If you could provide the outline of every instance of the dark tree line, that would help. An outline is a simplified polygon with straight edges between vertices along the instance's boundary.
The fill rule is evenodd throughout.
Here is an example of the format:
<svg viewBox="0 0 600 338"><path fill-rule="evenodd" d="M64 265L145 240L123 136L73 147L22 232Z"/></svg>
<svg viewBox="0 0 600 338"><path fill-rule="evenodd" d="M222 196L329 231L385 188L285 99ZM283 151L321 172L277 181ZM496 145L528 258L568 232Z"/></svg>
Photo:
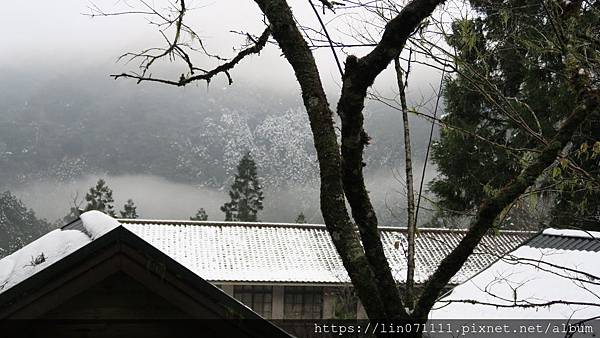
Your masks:
<svg viewBox="0 0 600 338"><path fill-rule="evenodd" d="M20 200L9 191L0 193L0 257L8 255L41 236L51 229L52 225L44 219L39 219L35 214L33 210L26 207L22 201Z"/></svg>
<svg viewBox="0 0 600 338"><path fill-rule="evenodd" d="M62 224L53 225L43 219L37 218L33 210L26 207L23 202L16 197L11 192L7 191L0 195L0 257L5 256L19 249L47 232L54 227L62 226ZM231 201L224 204L222 208L226 221L241 221L254 222L258 221L257 215L259 211L263 209L263 195L256 168L256 163L248 151L240 160L234 180L229 193ZM69 214L63 218L63 222L69 222L77 218L85 211L96 210L113 217L135 219L139 217L137 207L132 199L128 199L121 210L117 212L114 206L113 192L104 179L99 179L94 187L90 188L81 202L75 197ZM208 220L208 214L201 207L191 220L202 221Z"/></svg>
<svg viewBox="0 0 600 338"><path fill-rule="evenodd" d="M83 201L78 201L76 196L74 199L72 207L68 215L64 219L65 222L71 221L79 217L81 213L92 210L96 210L104 213L112 217L116 217L134 219L138 218L137 207L132 199L128 199L121 210L117 213L114 207L114 203L113 192L104 179L99 179L95 186L91 187L86 194ZM83 203L87 203L84 206Z"/></svg>

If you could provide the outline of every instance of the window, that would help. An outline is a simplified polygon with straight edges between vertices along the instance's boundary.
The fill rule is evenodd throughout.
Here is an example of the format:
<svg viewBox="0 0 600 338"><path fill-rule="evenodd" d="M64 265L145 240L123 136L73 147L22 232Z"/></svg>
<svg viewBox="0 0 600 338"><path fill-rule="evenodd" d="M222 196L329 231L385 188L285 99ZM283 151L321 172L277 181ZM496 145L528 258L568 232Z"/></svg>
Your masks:
<svg viewBox="0 0 600 338"><path fill-rule="evenodd" d="M264 318L271 318L272 314L272 286L266 286L240 285L238 286L234 286L234 297L249 307Z"/></svg>
<svg viewBox="0 0 600 338"><path fill-rule="evenodd" d="M318 319L322 318L323 292L323 288L319 287L294 287L290 286L284 288L284 319Z"/></svg>
<svg viewBox="0 0 600 338"><path fill-rule="evenodd" d="M333 300L334 298L333 307L333 319L357 319L357 313L358 299L353 289L349 287L338 287L332 292Z"/></svg>

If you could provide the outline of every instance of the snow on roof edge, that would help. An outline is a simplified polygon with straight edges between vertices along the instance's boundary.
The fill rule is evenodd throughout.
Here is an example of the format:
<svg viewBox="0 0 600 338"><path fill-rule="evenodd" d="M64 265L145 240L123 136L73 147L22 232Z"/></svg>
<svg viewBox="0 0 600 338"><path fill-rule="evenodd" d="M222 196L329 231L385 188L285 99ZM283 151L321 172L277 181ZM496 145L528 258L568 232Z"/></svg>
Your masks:
<svg viewBox="0 0 600 338"><path fill-rule="evenodd" d="M596 231L579 230L573 229L562 229L551 228L543 230L543 235L559 236L564 237L571 237L591 239L600 239L600 232Z"/></svg>
<svg viewBox="0 0 600 338"><path fill-rule="evenodd" d="M90 236L92 240L97 238L103 235L113 229L121 225L117 220L99 211L95 210L91 210L84 213L80 215L80 218L86 231Z"/></svg>
<svg viewBox="0 0 600 338"><path fill-rule="evenodd" d="M34 275L38 272L59 261L87 244L91 241L90 237L86 234L78 230L69 230L55 229L0 260L0 293L5 291Z"/></svg>
<svg viewBox="0 0 600 338"><path fill-rule="evenodd" d="M215 226L238 226L261 227L285 227L308 228L326 228L326 224L312 223L297 223L275 222L252 222L230 221L200 221L184 220L162 219L126 219L118 218L115 220L124 224L131 224L148 225L152 224L165 225L192 225ZM420 227L417 232L466 232L470 229L464 228L456 228ZM539 231L521 230L499 230L500 234L536 235ZM378 229L384 231L390 231L403 232L408 231L406 227L383 226L379 226Z"/></svg>
<svg viewBox="0 0 600 338"><path fill-rule="evenodd" d="M59 261L104 234L121 225L120 223L113 218L101 212L95 210L86 212L79 216L85 229L56 229L49 232L7 256L0 259L0 293L5 291L34 275L38 272Z"/></svg>

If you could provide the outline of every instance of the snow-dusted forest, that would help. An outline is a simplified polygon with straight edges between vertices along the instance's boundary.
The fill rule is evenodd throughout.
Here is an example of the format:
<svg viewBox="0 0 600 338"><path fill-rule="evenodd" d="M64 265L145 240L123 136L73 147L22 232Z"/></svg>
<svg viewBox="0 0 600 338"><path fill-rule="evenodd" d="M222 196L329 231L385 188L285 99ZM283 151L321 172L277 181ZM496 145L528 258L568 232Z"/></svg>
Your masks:
<svg viewBox="0 0 600 338"><path fill-rule="evenodd" d="M245 151L251 151L256 160L259 174L265 190L265 207L261 217L267 221L291 222L302 211L310 222L322 222L318 206L318 177L316 157L306 114L295 92L283 93L271 88L212 85L207 88L191 88L184 91L152 85L131 86L121 82L107 82L112 86L103 86L105 73L97 72L93 82L79 74L58 77L50 72L32 72L4 66L5 72L11 80L0 82L0 190L10 190L41 217L53 222L67 214L75 196L81 199L98 178L105 178L113 190L117 205L132 197L137 203L142 217L167 218L188 218L200 207L206 208L210 220L222 220L224 214L218 209L226 198L226 190L232 179L238 161ZM401 225L403 184L397 173L402 172L403 158L400 129L401 121L399 113L376 102L369 105L369 125L374 139L366 154L369 164L368 175L378 209L385 224ZM420 138L415 145L417 166L423 165L419 160L426 147L426 140ZM425 120L414 119L415 131L427 132L431 124ZM164 202L165 194L173 197ZM432 178L430 170L426 179Z"/></svg>

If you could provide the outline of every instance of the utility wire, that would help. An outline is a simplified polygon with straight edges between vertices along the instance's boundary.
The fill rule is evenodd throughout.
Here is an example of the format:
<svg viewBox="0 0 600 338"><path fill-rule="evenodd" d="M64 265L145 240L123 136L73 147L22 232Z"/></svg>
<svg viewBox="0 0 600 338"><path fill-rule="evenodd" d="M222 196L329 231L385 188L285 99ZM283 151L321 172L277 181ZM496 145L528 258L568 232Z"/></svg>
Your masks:
<svg viewBox="0 0 600 338"><path fill-rule="evenodd" d="M437 116L437 113L441 96L442 96L442 89L445 72L445 66L443 67L441 76L437 98L434 110L434 113L431 126L428 144L426 152L425 159L423 166L422 175L419 190L416 209L415 214L415 224L418 224L418 216L420 208L420 204L423 186L426 170L429 155L432 142L433 133Z"/></svg>

